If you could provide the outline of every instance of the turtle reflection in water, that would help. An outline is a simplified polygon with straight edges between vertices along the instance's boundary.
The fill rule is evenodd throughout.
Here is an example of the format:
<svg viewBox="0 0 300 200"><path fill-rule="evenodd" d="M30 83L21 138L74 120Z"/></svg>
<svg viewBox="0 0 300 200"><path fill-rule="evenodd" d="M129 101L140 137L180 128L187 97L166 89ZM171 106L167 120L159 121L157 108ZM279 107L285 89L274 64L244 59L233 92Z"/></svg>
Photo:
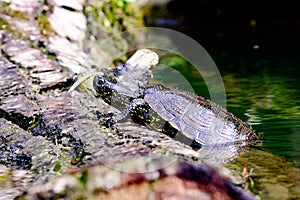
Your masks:
<svg viewBox="0 0 300 200"><path fill-rule="evenodd" d="M242 143L248 143L255 142L258 138L251 126L223 108L212 102L202 97L186 92L162 86L151 86L146 84L139 88L137 92L133 92L115 80L102 74L99 74L94 77L93 86L98 95L106 102L122 112L120 115L116 115L107 121L108 125L124 118L129 115L133 121L140 124L148 126L173 137L180 133L191 140L190 146L197 148L203 146L211 146L231 144ZM120 71L127 76L126 69L132 67L127 65L118 66L119 70L115 70L115 75L118 76Z"/></svg>

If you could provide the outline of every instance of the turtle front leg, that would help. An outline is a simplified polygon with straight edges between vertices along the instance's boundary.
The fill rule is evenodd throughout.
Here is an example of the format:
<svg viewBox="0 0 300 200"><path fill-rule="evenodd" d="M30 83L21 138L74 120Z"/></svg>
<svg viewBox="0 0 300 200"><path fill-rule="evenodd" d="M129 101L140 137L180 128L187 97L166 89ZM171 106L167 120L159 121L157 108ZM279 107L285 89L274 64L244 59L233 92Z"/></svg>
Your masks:
<svg viewBox="0 0 300 200"><path fill-rule="evenodd" d="M127 120L125 119L130 116L130 120L134 122L142 125L146 125L150 123L151 121L151 116L149 113L150 107L142 98L138 98L132 100L129 105L127 105L125 109L120 113L110 113L104 114L99 112L95 114L97 114L99 119L100 119L99 124L100 124L108 128L110 128L114 129L114 125L119 121Z"/></svg>
<svg viewBox="0 0 300 200"><path fill-rule="evenodd" d="M130 114L130 116L133 122L143 125L149 125L151 122L153 118L152 111L151 113L151 108L142 98L138 98L131 101L130 105L128 110Z"/></svg>

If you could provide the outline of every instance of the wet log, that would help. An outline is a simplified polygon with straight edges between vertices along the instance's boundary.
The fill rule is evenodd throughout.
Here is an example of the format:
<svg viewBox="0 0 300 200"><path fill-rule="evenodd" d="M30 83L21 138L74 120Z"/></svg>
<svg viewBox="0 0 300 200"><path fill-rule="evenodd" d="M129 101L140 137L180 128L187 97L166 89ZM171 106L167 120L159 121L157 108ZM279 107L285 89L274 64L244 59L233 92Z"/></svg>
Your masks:
<svg viewBox="0 0 300 200"><path fill-rule="evenodd" d="M150 199L214 199L218 200L239 199L255 199L250 195L237 189L228 178L220 174L218 170L211 166L204 164L195 166L185 162L176 162L171 165L164 166L160 160L149 160L144 158L142 159L134 160L126 165L132 165L133 172L125 172L112 170L102 165L94 165L87 168L69 172L63 175L37 186L31 187L23 198L28 199L46 199L50 198L79 199L139 199L143 200Z"/></svg>

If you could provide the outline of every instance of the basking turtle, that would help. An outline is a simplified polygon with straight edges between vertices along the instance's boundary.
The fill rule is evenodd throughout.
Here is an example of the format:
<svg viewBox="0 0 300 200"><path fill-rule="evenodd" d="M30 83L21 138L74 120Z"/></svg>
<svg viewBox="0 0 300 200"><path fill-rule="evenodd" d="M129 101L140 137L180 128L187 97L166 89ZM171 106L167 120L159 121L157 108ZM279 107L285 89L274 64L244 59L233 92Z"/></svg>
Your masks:
<svg viewBox="0 0 300 200"><path fill-rule="evenodd" d="M94 75L93 83L94 91L107 103L121 111L121 114L113 116L108 122L123 120L126 116L130 116L133 121L140 124L149 126L157 130L165 133L173 137L180 131L185 137L189 138L201 146L206 145L211 146L238 143L247 143L256 141L258 138L251 126L223 108L203 97L183 91L162 86L153 86L148 84L152 76L150 69L146 69L138 71L139 76L132 74L138 70L129 64L119 65L114 71L115 78L111 78L101 74ZM119 82L123 82L130 79L134 89L130 89Z"/></svg>

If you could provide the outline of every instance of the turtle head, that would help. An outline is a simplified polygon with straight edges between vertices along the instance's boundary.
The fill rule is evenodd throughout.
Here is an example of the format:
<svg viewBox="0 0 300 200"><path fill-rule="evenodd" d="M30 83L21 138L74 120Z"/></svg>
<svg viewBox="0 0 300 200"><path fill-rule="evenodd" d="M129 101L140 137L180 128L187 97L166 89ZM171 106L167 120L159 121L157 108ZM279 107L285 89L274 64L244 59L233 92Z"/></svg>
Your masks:
<svg viewBox="0 0 300 200"><path fill-rule="evenodd" d="M111 79L110 78L105 76L102 74L96 74L93 81L93 87L97 94L98 95L103 99L106 103L111 104L111 100L112 94L116 84L116 81Z"/></svg>

